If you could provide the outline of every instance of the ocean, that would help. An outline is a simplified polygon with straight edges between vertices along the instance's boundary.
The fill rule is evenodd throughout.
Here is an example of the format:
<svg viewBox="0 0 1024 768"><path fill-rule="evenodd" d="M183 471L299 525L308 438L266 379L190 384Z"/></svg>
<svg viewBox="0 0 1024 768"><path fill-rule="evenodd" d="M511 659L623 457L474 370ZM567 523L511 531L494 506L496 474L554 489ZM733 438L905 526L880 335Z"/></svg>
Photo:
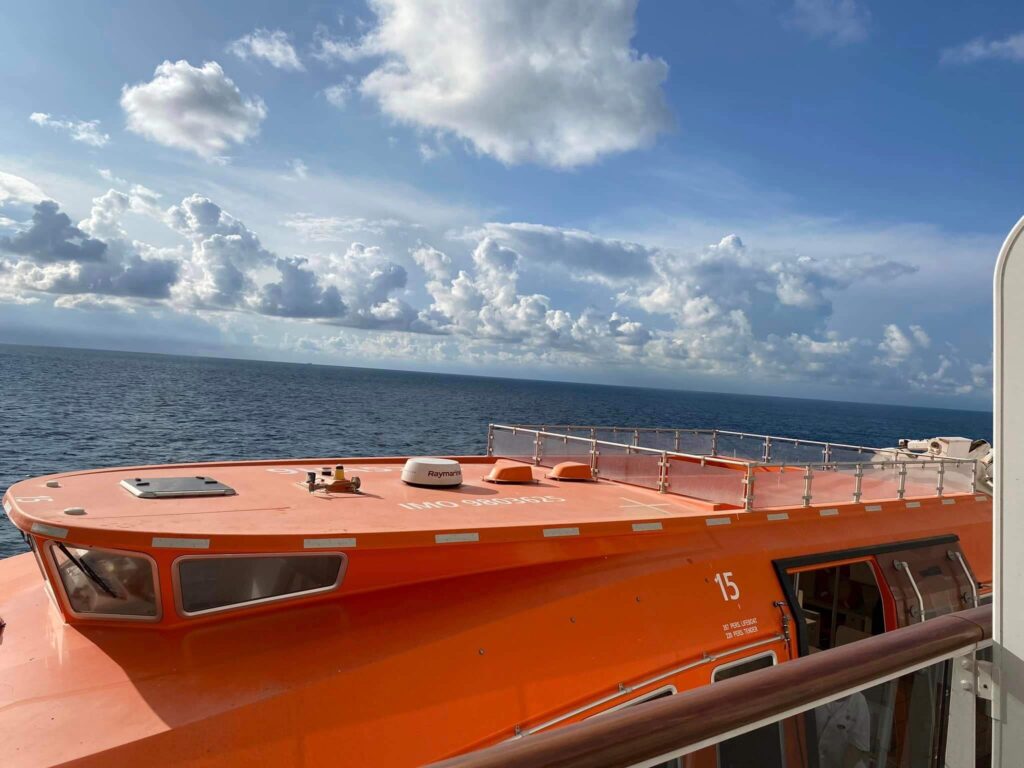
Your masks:
<svg viewBox="0 0 1024 768"><path fill-rule="evenodd" d="M549 423L718 428L876 446L894 445L898 438L952 435L991 439L992 413L813 400L406 372L358 368L54 348L0 345L0 495L17 480L50 473L104 466L265 458L484 453L488 423ZM0 518L0 558L27 550L19 533L4 516Z"/></svg>

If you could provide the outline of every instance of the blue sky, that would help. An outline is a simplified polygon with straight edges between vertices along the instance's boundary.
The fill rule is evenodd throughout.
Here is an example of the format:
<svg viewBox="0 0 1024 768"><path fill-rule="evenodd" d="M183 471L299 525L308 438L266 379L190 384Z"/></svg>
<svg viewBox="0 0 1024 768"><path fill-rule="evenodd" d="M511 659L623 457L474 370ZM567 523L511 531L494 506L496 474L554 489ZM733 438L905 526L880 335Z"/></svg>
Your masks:
<svg viewBox="0 0 1024 768"><path fill-rule="evenodd" d="M378 0L304 4L39 2L6 8L0 41L8 65L0 95L0 341L91 346L892 402L988 407L991 383L991 271L1002 237L1020 214L1019 100L1013 99L1024 67L1024 11L1009 4L885 4L860 0L740 0L712 4L617 0Z"/></svg>

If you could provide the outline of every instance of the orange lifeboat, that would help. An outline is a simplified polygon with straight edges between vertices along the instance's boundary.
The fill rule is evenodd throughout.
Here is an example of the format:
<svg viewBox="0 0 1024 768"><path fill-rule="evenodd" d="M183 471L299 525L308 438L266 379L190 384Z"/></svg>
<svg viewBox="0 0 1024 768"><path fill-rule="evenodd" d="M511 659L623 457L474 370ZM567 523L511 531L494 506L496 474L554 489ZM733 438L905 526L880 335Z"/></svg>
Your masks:
<svg viewBox="0 0 1024 768"><path fill-rule="evenodd" d="M92 765L419 765L552 728L969 606L985 600L991 584L991 498L980 490L977 459L702 430L495 427L490 428L487 456L422 460L410 469L406 458L340 458L158 466L71 472L21 482L8 489L3 507L33 551L0 562L0 726L5 766ZM778 750L797 754L795 734L781 734Z"/></svg>

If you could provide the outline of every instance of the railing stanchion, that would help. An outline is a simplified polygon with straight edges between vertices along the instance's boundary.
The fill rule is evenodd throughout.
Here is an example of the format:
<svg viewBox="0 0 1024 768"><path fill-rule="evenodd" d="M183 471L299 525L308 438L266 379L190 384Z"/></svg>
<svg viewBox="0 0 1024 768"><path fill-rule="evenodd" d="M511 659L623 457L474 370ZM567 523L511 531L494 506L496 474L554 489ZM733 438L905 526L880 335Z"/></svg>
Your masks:
<svg viewBox="0 0 1024 768"><path fill-rule="evenodd" d="M804 484L803 507L809 507L811 502L812 494L812 469L811 465L805 465Z"/></svg>
<svg viewBox="0 0 1024 768"><path fill-rule="evenodd" d="M858 504L861 500L862 492L863 468L863 464L856 464L855 477L855 483L853 495L853 502Z"/></svg>
<svg viewBox="0 0 1024 768"><path fill-rule="evenodd" d="M745 476L743 480L744 488L744 508L747 512L753 509L754 493L754 484L755 480L752 465L748 465Z"/></svg>
<svg viewBox="0 0 1024 768"><path fill-rule="evenodd" d="M936 496L941 497L943 496L944 482L944 462L939 460L936 474L937 478L936 489Z"/></svg>
<svg viewBox="0 0 1024 768"><path fill-rule="evenodd" d="M668 457L666 452L662 452L661 457L659 479L659 492L666 493L668 489Z"/></svg>
<svg viewBox="0 0 1024 768"><path fill-rule="evenodd" d="M973 494L977 492L978 471L978 460L975 459L970 462L971 466L970 468L971 472L970 492Z"/></svg>
<svg viewBox="0 0 1024 768"><path fill-rule="evenodd" d="M711 448L710 455L714 457L718 455L718 429L713 429L711 433Z"/></svg>
<svg viewBox="0 0 1024 768"><path fill-rule="evenodd" d="M487 443L487 457L493 457L494 424L488 424Z"/></svg>
<svg viewBox="0 0 1024 768"><path fill-rule="evenodd" d="M542 439L540 431L535 433L534 448L534 454L533 458L535 466L539 466L541 461L541 441Z"/></svg>
<svg viewBox="0 0 1024 768"><path fill-rule="evenodd" d="M762 462L768 464L771 460L771 450L772 444L771 437L765 436L764 443L762 455Z"/></svg>
<svg viewBox="0 0 1024 768"><path fill-rule="evenodd" d="M679 452L680 448L680 434L679 430L675 430L674 435L674 441L673 452Z"/></svg>
<svg viewBox="0 0 1024 768"><path fill-rule="evenodd" d="M591 472L596 477L598 473L598 451L596 439L591 439Z"/></svg>
<svg viewBox="0 0 1024 768"><path fill-rule="evenodd" d="M900 462L898 465L898 481L897 498L901 500L905 498L907 471L907 466L906 462Z"/></svg>

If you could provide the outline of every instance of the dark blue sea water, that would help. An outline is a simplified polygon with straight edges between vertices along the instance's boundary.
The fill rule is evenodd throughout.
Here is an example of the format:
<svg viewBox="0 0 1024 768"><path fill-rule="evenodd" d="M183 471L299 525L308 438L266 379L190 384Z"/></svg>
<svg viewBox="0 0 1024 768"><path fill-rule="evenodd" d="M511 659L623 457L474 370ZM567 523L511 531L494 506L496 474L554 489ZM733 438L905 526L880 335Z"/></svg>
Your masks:
<svg viewBox="0 0 1024 768"><path fill-rule="evenodd" d="M765 397L458 376L311 365L0 345L0 495L13 482L32 476L91 467L250 458L484 453L487 423L559 423L720 428L868 445L893 445L898 438L952 435L991 439L991 413ZM6 517L0 517L0 558L25 550L21 538Z"/></svg>

